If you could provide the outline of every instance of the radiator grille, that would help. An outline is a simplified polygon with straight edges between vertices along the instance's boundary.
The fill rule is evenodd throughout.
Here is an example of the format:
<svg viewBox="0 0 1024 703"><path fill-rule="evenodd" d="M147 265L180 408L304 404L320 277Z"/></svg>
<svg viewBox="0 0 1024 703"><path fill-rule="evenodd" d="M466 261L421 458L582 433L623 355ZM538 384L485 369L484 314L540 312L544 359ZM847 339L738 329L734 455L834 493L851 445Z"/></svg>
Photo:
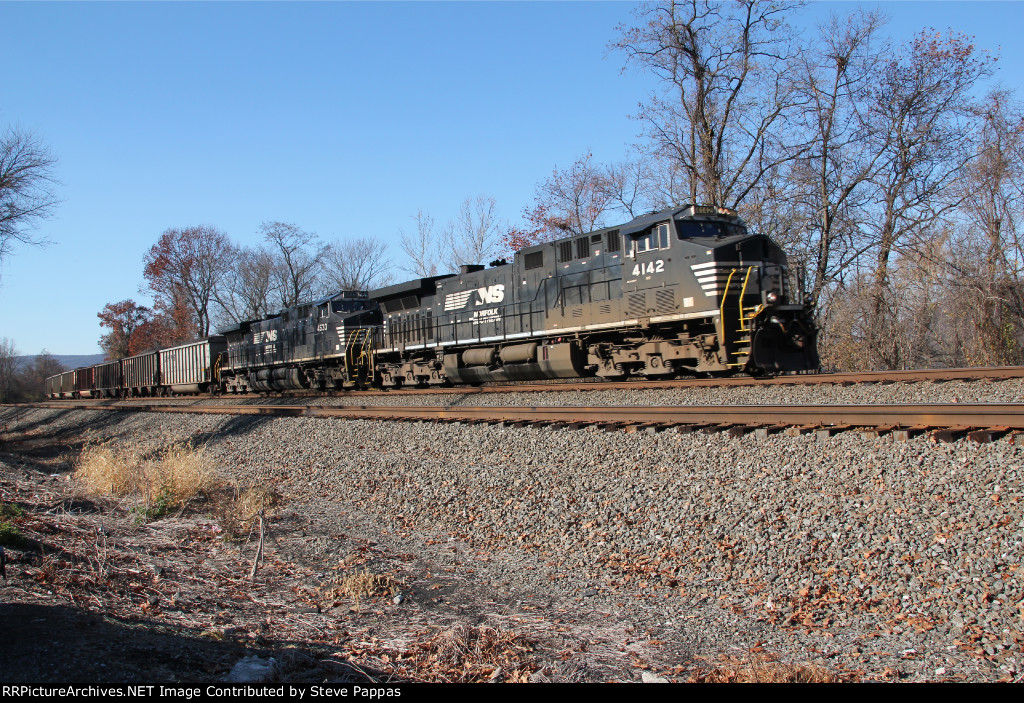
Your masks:
<svg viewBox="0 0 1024 703"><path fill-rule="evenodd" d="M670 289L660 289L656 291L655 300L655 306L658 313L668 313L675 310L675 297L674 290Z"/></svg>
<svg viewBox="0 0 1024 703"><path fill-rule="evenodd" d="M646 294L643 292L631 293L628 300L628 317L638 317L646 315L647 310L646 299Z"/></svg>

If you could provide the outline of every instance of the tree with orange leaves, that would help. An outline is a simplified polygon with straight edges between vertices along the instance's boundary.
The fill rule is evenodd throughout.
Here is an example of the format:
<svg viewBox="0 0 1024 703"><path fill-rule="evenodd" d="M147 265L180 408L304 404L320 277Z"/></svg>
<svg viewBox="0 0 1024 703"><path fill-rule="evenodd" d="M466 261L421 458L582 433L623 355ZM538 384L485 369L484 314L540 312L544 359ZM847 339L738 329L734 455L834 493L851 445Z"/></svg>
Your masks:
<svg viewBox="0 0 1024 703"><path fill-rule="evenodd" d="M114 303L107 304L101 312L96 315L100 318L100 326L112 330L100 338L100 346L109 359L113 360L135 355L151 349L167 346L178 341L176 326L173 321L149 308L138 304L134 300L129 299Z"/></svg>
<svg viewBox="0 0 1024 703"><path fill-rule="evenodd" d="M172 228L165 231L144 258L144 276L154 296L156 311L167 317L174 328L174 342L209 336L211 323L211 304L216 290L221 283L234 249L226 234L211 225L178 229Z"/></svg>

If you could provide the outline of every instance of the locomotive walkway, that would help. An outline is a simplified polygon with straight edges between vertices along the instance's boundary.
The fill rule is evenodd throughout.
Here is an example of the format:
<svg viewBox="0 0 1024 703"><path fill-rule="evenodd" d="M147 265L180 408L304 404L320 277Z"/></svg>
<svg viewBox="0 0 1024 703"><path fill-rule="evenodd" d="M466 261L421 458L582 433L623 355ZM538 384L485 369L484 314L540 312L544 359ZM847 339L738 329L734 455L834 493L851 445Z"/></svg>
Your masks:
<svg viewBox="0 0 1024 703"><path fill-rule="evenodd" d="M185 413L411 421L490 423L555 426L576 429L593 426L608 430L639 431L726 431L737 437L752 431L760 437L782 430L791 435L814 432L823 439L838 431L858 431L872 434L891 433L900 441L927 432L935 439L950 441L966 435L976 441L988 441L1009 433L1024 440L1024 404L951 403L943 404L695 406L476 406L319 406L297 405L172 405L152 403L77 401L59 401L35 404L31 407L97 409L127 412Z"/></svg>

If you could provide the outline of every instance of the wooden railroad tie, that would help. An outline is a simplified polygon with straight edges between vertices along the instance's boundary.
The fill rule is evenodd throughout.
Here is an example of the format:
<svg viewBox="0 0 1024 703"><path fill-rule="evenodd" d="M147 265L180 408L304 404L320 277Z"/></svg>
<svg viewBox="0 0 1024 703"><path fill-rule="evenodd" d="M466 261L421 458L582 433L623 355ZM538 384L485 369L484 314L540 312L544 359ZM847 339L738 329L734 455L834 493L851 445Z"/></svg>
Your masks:
<svg viewBox="0 0 1024 703"><path fill-rule="evenodd" d="M949 428L943 428L935 429L930 432L929 437L933 442L953 442L962 437L968 432L970 428L964 427L951 427Z"/></svg>
<svg viewBox="0 0 1024 703"><path fill-rule="evenodd" d="M968 438L972 441L980 443L986 443L991 442L1009 432L1010 427L1001 426L972 431L967 434Z"/></svg>
<svg viewBox="0 0 1024 703"><path fill-rule="evenodd" d="M895 441L906 441L923 433L928 431L929 427L925 425L916 425L904 428L898 428L893 430L892 434Z"/></svg>

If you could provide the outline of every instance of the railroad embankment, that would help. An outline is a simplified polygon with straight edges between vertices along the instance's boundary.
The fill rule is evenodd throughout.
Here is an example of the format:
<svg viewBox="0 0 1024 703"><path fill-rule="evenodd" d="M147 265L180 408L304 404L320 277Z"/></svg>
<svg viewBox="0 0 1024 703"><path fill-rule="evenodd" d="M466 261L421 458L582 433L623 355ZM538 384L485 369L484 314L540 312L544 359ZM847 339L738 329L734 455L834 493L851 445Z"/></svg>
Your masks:
<svg viewBox="0 0 1024 703"><path fill-rule="evenodd" d="M1008 441L936 443L920 436L904 442L844 432L828 438L713 434L644 433L297 418L123 415L99 411L38 409L0 419L21 436L150 442L154 451L187 440L204 445L227 481L273 486L282 499L266 548L260 598L275 602L275 628L361 656L364 666L400 672L410 647L456 625L486 627L522 638L530 650L503 670L537 680L687 680L731 657L734 661L768 657L817 667L845 680L1017 680L1024 668L1024 590L1020 568L1024 550L1024 448ZM355 609L337 589L340 577L359 571L388 577L391 589L363 599ZM233 555L232 589L241 589L255 546L213 540L203 548ZM161 588L174 589L175 567L166 564ZM243 622L247 615L224 599L222 612ZM212 627L218 614L193 612L189 617ZM260 630L254 623L239 622L239 637ZM170 607L150 617L184 618ZM269 596L270 583L291 593ZM377 612L371 625L358 610Z"/></svg>

